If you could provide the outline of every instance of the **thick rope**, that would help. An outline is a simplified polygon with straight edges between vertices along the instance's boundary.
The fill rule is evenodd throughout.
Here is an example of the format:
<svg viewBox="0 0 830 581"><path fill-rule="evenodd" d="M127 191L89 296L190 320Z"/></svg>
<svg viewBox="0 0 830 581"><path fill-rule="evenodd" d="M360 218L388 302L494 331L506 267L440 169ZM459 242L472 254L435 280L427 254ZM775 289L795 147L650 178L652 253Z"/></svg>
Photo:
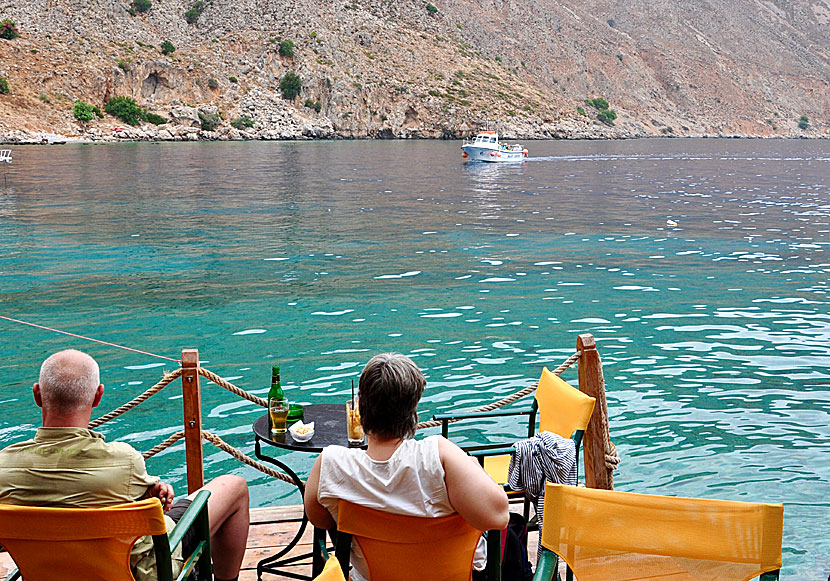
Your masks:
<svg viewBox="0 0 830 581"><path fill-rule="evenodd" d="M251 458L232 446L223 441L220 437L212 433L202 430L202 438L211 442L215 446L229 454L238 460L266 474L291 484L296 485L296 483L292 477L286 474L277 471Z"/></svg>
<svg viewBox="0 0 830 581"><path fill-rule="evenodd" d="M90 422L89 429L93 429L108 421L115 418L132 409L165 387L182 374L183 369L179 368L169 373L165 372L163 378L157 383L135 398L127 403L97 419Z"/></svg>
<svg viewBox="0 0 830 581"><path fill-rule="evenodd" d="M610 440L610 432L608 411L604 388L597 402L600 412L601 427L603 442L603 449L606 469L611 473L618 469L621 461L615 445ZM599 381L601 385L605 386L603 371L600 365L599 374ZM610 481L613 487L613 474L609 474Z"/></svg>
<svg viewBox="0 0 830 581"><path fill-rule="evenodd" d="M538 386L537 382L491 404L488 404L472 410L467 413L473 413L491 411L512 403L534 392ZM554 375L559 376L579 359L581 352L576 352L570 356L552 372ZM440 426L443 423L439 420L428 420L417 424L416 429L421 429ZM450 419L448 423L453 423L461 420Z"/></svg>
<svg viewBox="0 0 830 581"><path fill-rule="evenodd" d="M145 451L142 455L145 460L153 456L167 448L171 446L179 440L184 438L185 434L183 430L175 433L169 437L163 442L155 446L146 452Z"/></svg>
<svg viewBox="0 0 830 581"><path fill-rule="evenodd" d="M232 384L211 371L201 367L196 369L200 376L201 375L221 387L237 395L262 407L267 407L268 403L265 399L250 393Z"/></svg>
<svg viewBox="0 0 830 581"><path fill-rule="evenodd" d="M226 443L218 436L212 433L203 430L201 433L202 438L210 442L218 448L224 451L240 461L268 475L292 484L297 485L292 477L277 471L249 457L239 450ZM145 460L153 456L174 444L185 436L184 431L180 431L173 434L161 443L141 455Z"/></svg>

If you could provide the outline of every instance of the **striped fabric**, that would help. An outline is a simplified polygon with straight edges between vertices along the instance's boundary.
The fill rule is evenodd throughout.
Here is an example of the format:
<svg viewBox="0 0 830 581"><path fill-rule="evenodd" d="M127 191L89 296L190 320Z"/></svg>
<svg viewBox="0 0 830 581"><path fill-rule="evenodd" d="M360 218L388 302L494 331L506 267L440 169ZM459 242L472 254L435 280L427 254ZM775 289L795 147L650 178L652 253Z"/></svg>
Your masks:
<svg viewBox="0 0 830 581"><path fill-rule="evenodd" d="M545 431L525 440L518 441L513 445L515 450L511 458L508 475L508 484L514 490L523 490L534 504L539 523L539 544L537 555L541 555L542 519L544 504L545 481L550 481L558 484L577 485L577 474L575 442L569 438L563 438L557 434Z"/></svg>

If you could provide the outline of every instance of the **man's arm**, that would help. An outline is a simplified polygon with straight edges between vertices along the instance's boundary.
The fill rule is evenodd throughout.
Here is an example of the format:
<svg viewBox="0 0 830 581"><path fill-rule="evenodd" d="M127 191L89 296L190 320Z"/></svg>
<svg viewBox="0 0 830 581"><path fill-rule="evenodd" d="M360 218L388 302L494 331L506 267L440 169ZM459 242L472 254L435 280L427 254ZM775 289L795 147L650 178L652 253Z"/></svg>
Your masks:
<svg viewBox="0 0 830 581"><path fill-rule="evenodd" d="M304 495L304 504L306 513L311 523L318 528L329 529L334 528L336 524L333 518L326 508L318 501L318 493L322 453L316 460L314 464L307 480Z"/></svg>
<svg viewBox="0 0 830 581"><path fill-rule="evenodd" d="M439 437L439 453L445 472L445 480L450 502L455 509L470 525L479 530L503 529L507 526L509 519L508 499L505 491L492 480L474 458L470 457L457 446L443 437Z"/></svg>

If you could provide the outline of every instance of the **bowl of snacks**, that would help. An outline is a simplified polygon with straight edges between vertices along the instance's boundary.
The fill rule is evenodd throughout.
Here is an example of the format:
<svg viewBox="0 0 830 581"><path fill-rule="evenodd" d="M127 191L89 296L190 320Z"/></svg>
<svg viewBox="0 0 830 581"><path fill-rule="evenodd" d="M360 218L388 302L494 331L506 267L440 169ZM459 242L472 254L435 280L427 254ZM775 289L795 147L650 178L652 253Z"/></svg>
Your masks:
<svg viewBox="0 0 830 581"><path fill-rule="evenodd" d="M289 432L294 440L298 442L304 442L310 440L314 434L314 421L306 424L301 420L299 420L289 428Z"/></svg>

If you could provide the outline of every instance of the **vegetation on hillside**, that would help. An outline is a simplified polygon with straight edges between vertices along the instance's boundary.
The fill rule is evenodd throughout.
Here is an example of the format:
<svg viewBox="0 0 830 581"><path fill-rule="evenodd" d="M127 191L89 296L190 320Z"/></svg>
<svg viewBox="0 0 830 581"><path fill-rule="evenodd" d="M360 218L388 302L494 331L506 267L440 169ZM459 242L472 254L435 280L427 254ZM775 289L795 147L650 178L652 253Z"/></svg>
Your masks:
<svg viewBox="0 0 830 581"><path fill-rule="evenodd" d="M137 13L144 13L150 10L152 6L151 0L133 0L132 6Z"/></svg>
<svg viewBox="0 0 830 581"><path fill-rule="evenodd" d="M0 23L0 38L7 40L12 40L20 36L20 35L15 22L9 19L3 19Z"/></svg>
<svg viewBox="0 0 830 581"><path fill-rule="evenodd" d="M588 99L584 102L590 106L594 107L597 111L596 119L601 122L609 126L613 126L614 125L613 121L617 118L617 114L615 110L609 108L607 100L601 97L599 97L592 99ZM584 110L580 111L580 113L584 115Z"/></svg>
<svg viewBox="0 0 830 581"><path fill-rule="evenodd" d="M98 107L86 103L80 100L76 100L73 107L73 114L76 119L83 122L88 122L92 120L97 116L102 118L103 114Z"/></svg>
<svg viewBox="0 0 830 581"><path fill-rule="evenodd" d="M112 98L106 102L104 108L105 112L119 119L132 126L136 126L143 121L158 125L166 123L167 119L157 114L149 112L138 105L133 98L123 96Z"/></svg>
<svg viewBox="0 0 830 581"><path fill-rule="evenodd" d="M299 94L301 92L302 84L300 76L293 72L288 72L281 78L279 86L284 98L288 100L294 100Z"/></svg>

